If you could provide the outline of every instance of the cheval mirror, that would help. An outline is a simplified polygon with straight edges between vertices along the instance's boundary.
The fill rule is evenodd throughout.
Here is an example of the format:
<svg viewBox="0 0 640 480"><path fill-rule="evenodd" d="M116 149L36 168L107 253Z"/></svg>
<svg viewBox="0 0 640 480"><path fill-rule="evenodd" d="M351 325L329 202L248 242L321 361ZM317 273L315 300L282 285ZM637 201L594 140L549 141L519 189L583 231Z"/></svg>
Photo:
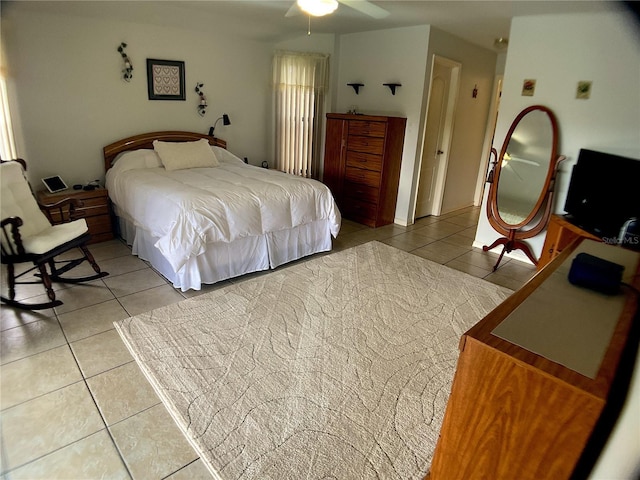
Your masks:
<svg viewBox="0 0 640 480"><path fill-rule="evenodd" d="M529 246L523 240L536 236L546 227L551 213L553 194L557 164L566 157L557 155L558 130L556 118L550 109L540 105L533 105L520 112L513 122L505 139L499 156L493 147L491 151L495 159L486 181L490 184L487 205L487 212L489 223L502 236L488 246L482 246L485 252L502 245L503 249L493 269L497 269L505 253L520 249L536 266L538 261L534 256Z"/></svg>

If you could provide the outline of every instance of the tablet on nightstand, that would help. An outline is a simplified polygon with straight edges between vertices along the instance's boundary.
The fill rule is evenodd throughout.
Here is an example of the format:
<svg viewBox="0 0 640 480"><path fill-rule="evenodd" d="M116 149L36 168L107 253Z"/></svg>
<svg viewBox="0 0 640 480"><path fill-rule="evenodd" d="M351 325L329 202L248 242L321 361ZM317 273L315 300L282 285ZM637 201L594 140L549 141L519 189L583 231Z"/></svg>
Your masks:
<svg viewBox="0 0 640 480"><path fill-rule="evenodd" d="M60 176L56 175L56 176L47 177L42 179L42 183L43 182L50 193L55 193L64 190L68 188L67 186Z"/></svg>

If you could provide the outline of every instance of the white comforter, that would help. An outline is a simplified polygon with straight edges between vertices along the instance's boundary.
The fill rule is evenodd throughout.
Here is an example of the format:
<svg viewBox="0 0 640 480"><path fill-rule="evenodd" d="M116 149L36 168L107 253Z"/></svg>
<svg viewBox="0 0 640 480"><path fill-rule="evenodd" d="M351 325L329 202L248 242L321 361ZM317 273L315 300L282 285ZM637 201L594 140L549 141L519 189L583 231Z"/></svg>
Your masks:
<svg viewBox="0 0 640 480"><path fill-rule="evenodd" d="M122 157L107 173L107 188L119 215L124 215L137 226L143 228L159 239L155 244L177 273L190 257L202 254L208 242L230 242L242 237L263 235L269 232L284 230L319 220L329 221L331 234L336 237L340 227L341 217L329 189L320 182L257 167L247 165L228 152L216 152L220 162L220 167L167 171L151 162L129 161Z"/></svg>

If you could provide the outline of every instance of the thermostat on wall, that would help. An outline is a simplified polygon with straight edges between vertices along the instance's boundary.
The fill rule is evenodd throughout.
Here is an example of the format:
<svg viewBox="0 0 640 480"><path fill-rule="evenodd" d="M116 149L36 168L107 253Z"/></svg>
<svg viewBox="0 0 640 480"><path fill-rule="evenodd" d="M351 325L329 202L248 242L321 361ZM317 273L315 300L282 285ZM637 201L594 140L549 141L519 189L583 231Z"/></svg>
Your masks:
<svg viewBox="0 0 640 480"><path fill-rule="evenodd" d="M56 175L56 176L47 177L42 179L42 183L43 182L50 193L55 193L64 190L68 188L67 186L60 176Z"/></svg>

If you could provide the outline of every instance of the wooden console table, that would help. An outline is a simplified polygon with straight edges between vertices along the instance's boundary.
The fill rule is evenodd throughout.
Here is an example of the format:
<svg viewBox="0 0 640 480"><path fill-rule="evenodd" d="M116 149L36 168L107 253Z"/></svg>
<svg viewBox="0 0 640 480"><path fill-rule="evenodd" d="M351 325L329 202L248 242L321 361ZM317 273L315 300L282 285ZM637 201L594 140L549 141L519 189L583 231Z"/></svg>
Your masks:
<svg viewBox="0 0 640 480"><path fill-rule="evenodd" d="M570 223L561 216L553 214L550 218L547 228L547 232L542 252L537 265L537 270L541 270L545 266L565 249L579 238L588 238L593 240L600 241L600 238Z"/></svg>
<svg viewBox="0 0 640 480"><path fill-rule="evenodd" d="M567 248L520 290L515 293L462 336L460 344L461 352L430 474L430 480L482 479L569 479L605 406L636 311L638 298L625 287L620 294L609 296L569 284L567 277L572 259L582 251L625 266L623 281L640 288L640 253L585 238Z"/></svg>

